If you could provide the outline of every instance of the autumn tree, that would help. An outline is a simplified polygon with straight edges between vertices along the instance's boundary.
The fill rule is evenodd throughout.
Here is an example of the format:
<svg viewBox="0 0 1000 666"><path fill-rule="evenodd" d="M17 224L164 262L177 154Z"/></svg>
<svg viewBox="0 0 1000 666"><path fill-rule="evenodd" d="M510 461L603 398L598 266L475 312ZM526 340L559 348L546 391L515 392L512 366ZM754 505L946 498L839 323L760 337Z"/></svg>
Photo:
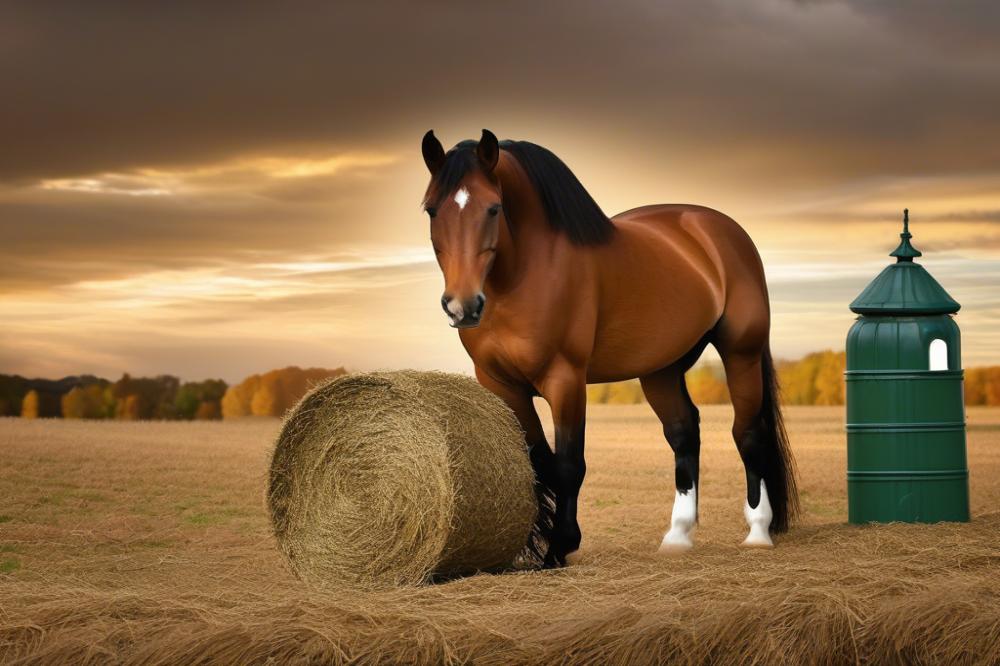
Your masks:
<svg viewBox="0 0 1000 666"><path fill-rule="evenodd" d="M262 376L255 392L251 400L251 413L255 416L282 416L290 399L285 389L287 383L282 375L291 373L290 368L279 371L271 371Z"/></svg>
<svg viewBox="0 0 1000 666"><path fill-rule="evenodd" d="M21 418L36 419L40 417L40 400L38 392L35 390L30 390L24 397L22 401L21 412Z"/></svg>
<svg viewBox="0 0 1000 666"><path fill-rule="evenodd" d="M823 351L809 354L797 361L778 363L778 371L783 400L786 404L809 405L835 405L844 404L844 372L846 356L844 352Z"/></svg>
<svg viewBox="0 0 1000 666"><path fill-rule="evenodd" d="M114 403L107 386L99 383L95 383L84 386L76 386L62 396L61 403L63 417L69 419L100 419L110 417L114 411Z"/></svg>
<svg viewBox="0 0 1000 666"><path fill-rule="evenodd" d="M629 380L625 381L612 383L608 385L608 393L606 402L609 404L641 404L645 398L638 380Z"/></svg>
<svg viewBox="0 0 1000 666"><path fill-rule="evenodd" d="M61 414L60 395L39 390L33 389L28 391L23 400L21 414L22 418L58 418Z"/></svg>
<svg viewBox="0 0 1000 666"><path fill-rule="evenodd" d="M175 398L180 384L176 377L163 375L152 378L133 378L126 373L113 387L112 391L116 401L116 418L127 420L166 419L176 418Z"/></svg>
<svg viewBox="0 0 1000 666"><path fill-rule="evenodd" d="M965 371L965 381L964 392L965 404L971 406L986 405L986 392L987 368L972 368Z"/></svg>
<svg viewBox="0 0 1000 666"><path fill-rule="evenodd" d="M846 365L846 356L844 352L825 351L820 353L820 358L814 381L816 390L815 405L842 405L845 401L845 384L844 373Z"/></svg>
<svg viewBox="0 0 1000 666"><path fill-rule="evenodd" d="M207 400L200 403L194 417L197 420L217 420L222 418L221 403L217 400Z"/></svg>
<svg viewBox="0 0 1000 666"><path fill-rule="evenodd" d="M224 418L234 418L251 415L262 416L281 416L290 408L313 386L320 381L345 374L344 368L331 369L315 368L302 369L292 366L283 369L273 370L262 375L252 375L243 381L227 390L221 402L221 410Z"/></svg>
<svg viewBox="0 0 1000 666"><path fill-rule="evenodd" d="M143 411L140 397L135 394L131 394L119 399L117 403L116 416L119 420L137 421L143 418Z"/></svg>
<svg viewBox="0 0 1000 666"><path fill-rule="evenodd" d="M685 377L688 390L693 400L699 404L719 404L728 401L728 390L721 364L704 363L697 366L688 372ZM639 404L646 401L639 379L626 381L589 385L587 389L588 403L593 404Z"/></svg>
<svg viewBox="0 0 1000 666"><path fill-rule="evenodd" d="M686 373L685 379L688 392L692 400L697 404L722 404L728 402L729 398L728 387L722 366L716 363L703 363L696 366Z"/></svg>
<svg viewBox="0 0 1000 666"><path fill-rule="evenodd" d="M224 418L237 418L252 415L251 406L254 394L260 382L260 375L255 374L248 377L238 384L229 387L222 400L222 412Z"/></svg>
<svg viewBox="0 0 1000 666"><path fill-rule="evenodd" d="M605 384L596 384L588 385L586 390L587 394L587 400L589 404L602 404L607 402L609 388L610 384L603 383Z"/></svg>
<svg viewBox="0 0 1000 666"><path fill-rule="evenodd" d="M221 401L227 389L227 384L222 380L207 380L200 382L187 382L180 386L174 400L174 409L177 418L189 420L194 419L200 419L221 418ZM210 416L215 413L218 416Z"/></svg>
<svg viewBox="0 0 1000 666"><path fill-rule="evenodd" d="M1000 405L1000 367L988 367L983 370L985 376L984 401L984 405L995 406Z"/></svg>

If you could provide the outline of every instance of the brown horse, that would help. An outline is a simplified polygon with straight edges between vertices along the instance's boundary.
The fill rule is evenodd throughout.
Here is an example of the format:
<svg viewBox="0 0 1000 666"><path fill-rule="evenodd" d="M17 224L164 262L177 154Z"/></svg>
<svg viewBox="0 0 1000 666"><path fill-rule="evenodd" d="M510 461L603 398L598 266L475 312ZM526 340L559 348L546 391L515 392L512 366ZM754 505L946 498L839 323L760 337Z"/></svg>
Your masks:
<svg viewBox="0 0 1000 666"><path fill-rule="evenodd" d="M477 379L512 407L525 432L538 482L543 516L539 522L548 543L545 564L558 567L579 547L581 535L577 520L577 498L585 475L584 440L587 384L638 378L675 455L675 497L670 526L660 550L691 547L690 534L696 522L700 440L698 411L685 388L685 374L710 342L723 360L735 416L732 433L746 470L747 490L744 512L750 528L745 545L772 545L769 533L785 531L798 505L794 473L779 409L775 374L769 349L769 301L762 264L753 242L736 222L715 210L691 205L654 205L634 209L608 219L561 159L546 149L526 141L499 141L485 129L479 141L463 141L446 153L431 130L423 138L422 153L432 177L423 204L430 218L431 239L446 284L441 304L475 365ZM531 398L538 394L550 405L555 425L555 451L549 447Z"/></svg>

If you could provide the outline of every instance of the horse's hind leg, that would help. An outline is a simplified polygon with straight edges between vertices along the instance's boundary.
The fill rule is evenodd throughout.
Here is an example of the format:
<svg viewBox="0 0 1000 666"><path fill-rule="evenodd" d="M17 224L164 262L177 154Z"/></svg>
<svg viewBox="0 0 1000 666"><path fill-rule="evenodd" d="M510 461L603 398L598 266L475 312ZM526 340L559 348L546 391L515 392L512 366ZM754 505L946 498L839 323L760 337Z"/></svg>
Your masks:
<svg viewBox="0 0 1000 666"><path fill-rule="evenodd" d="M734 413L733 436L745 468L747 492L744 514L750 530L743 545L760 546L772 546L769 531L773 513L764 478L767 463L759 429L757 425L763 401L763 384L760 354L746 355L733 353L723 357Z"/></svg>
<svg viewBox="0 0 1000 666"><path fill-rule="evenodd" d="M776 380L767 342L766 319L743 328L739 336L733 334L733 328L722 325L717 346L722 358L735 415L732 434L745 467L747 492L743 513L750 529L744 546L772 546L770 533L785 531L798 505L793 463L781 418Z"/></svg>
<svg viewBox="0 0 1000 666"><path fill-rule="evenodd" d="M691 534L697 521L697 501L700 443L699 414L687 391L684 378L684 369L680 367L670 367L640 379L645 396L662 423L664 435L674 452L675 460L675 484L676 490L671 519L671 525L660 546L660 551L684 550L692 547Z"/></svg>

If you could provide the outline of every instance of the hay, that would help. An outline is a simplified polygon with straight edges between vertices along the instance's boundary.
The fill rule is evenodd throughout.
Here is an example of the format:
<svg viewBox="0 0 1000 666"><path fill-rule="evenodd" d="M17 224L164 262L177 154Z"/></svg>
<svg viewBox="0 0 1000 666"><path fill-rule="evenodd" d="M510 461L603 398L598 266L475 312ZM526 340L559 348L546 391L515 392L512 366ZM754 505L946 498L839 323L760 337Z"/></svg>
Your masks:
<svg viewBox="0 0 1000 666"><path fill-rule="evenodd" d="M441 585L318 593L294 578L272 541L270 518L261 507L273 443L280 424L268 418L221 422L130 422L0 419L0 564L17 559L21 568L0 575L0 664L373 664L643 664L1000 664L1000 407L968 409L973 521L961 524L852 526L846 523L846 452L842 407L791 407L785 412L800 469L804 504L801 521L769 551L742 551L744 471L731 439L732 408L713 405L702 407L702 512L695 551L667 559L655 553L669 518L673 461L658 421L647 405L591 406L588 424L588 477L579 507L585 542L579 563L560 570L466 577Z"/></svg>
<svg viewBox="0 0 1000 666"><path fill-rule="evenodd" d="M278 544L296 575L309 584L325 588L343 583L368 586L416 585L438 576L450 576L509 567L526 545L536 514L534 478L519 425L507 405L469 377L433 372L399 371L346 376L318 386L290 412L280 432L271 463L267 500Z"/></svg>

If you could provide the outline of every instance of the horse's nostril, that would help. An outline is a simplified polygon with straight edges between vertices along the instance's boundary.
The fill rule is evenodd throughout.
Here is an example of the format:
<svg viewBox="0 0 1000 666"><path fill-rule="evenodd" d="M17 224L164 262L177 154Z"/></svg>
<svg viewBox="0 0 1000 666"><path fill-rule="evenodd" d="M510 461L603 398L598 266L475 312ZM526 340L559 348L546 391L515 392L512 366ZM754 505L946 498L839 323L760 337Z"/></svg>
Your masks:
<svg viewBox="0 0 1000 666"><path fill-rule="evenodd" d="M441 304L442 308L446 314L450 314L449 310L448 305L451 299L448 295L444 295L441 299Z"/></svg>
<svg viewBox="0 0 1000 666"><path fill-rule="evenodd" d="M480 318L483 311L485 302L485 298L482 294L478 294L475 298L475 304L472 310L472 317L478 320Z"/></svg>

